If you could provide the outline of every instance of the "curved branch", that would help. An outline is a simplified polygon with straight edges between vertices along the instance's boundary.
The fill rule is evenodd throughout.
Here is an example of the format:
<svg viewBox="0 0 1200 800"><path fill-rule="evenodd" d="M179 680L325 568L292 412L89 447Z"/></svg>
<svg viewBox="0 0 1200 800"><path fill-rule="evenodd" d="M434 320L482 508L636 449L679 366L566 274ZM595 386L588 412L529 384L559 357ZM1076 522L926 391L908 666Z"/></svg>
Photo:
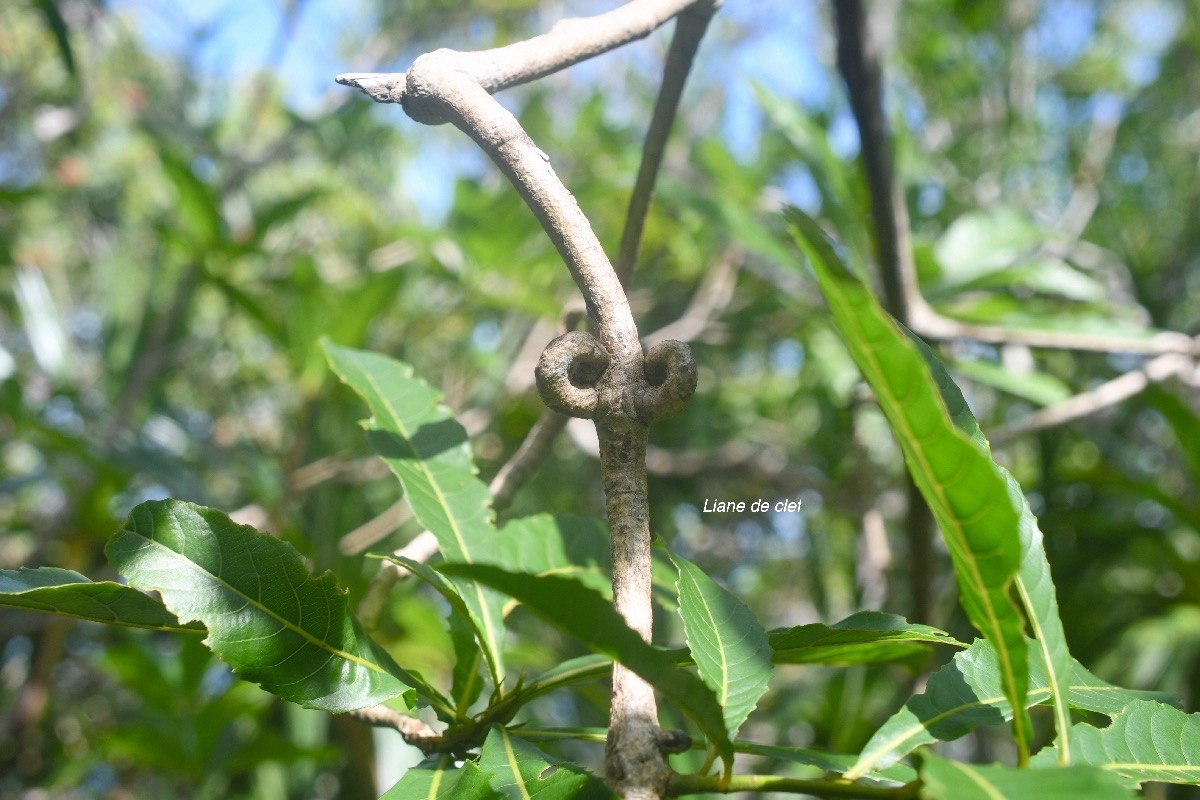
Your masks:
<svg viewBox="0 0 1200 800"><path fill-rule="evenodd" d="M399 102L410 117L426 124L452 123L475 141L511 181L545 229L579 287L597 336L575 331L552 341L542 353L535 375L546 405L567 414L595 419L612 544L614 605L630 627L650 642L652 629L650 536L645 463L648 423L681 410L695 389L695 365L685 344L664 341L645 359L631 310L617 275L579 205L555 173L548 156L536 146L513 116L489 93L535 79L643 36L690 7L715 9L715 0L633 0L620 8L592 18L561 21L546 35L497 49L469 54L441 49L419 57L405 74L344 74L337 81L362 89L379 102ZM611 718L606 755L606 773L610 786L626 799L657 800L665 793L671 773L666 761L653 687L619 665L614 668Z"/></svg>
<svg viewBox="0 0 1200 800"><path fill-rule="evenodd" d="M591 17L561 20L547 33L523 41L484 51L454 54L473 80L490 93L532 81L645 37L690 6L697 5L697 0L635 0L615 10ZM402 103L406 90L405 73L346 73L337 77L336 82L360 89L378 102Z"/></svg>
<svg viewBox="0 0 1200 800"><path fill-rule="evenodd" d="M616 261L617 276L626 286L636 265L645 222L649 209L655 182L664 156L666 143L677 112L683 89L696 53L710 21L723 0L709 0L691 6L677 17L675 30L665 65L663 79L643 147L642 158L628 210Z"/></svg>
<svg viewBox="0 0 1200 800"><path fill-rule="evenodd" d="M626 362L640 354L633 317L622 288L594 232L575 199L558 178L546 154L534 144L511 113L501 105L458 64L461 55L444 49L419 57L407 74L407 91L402 102L407 113L416 120L429 123L449 121L473 139L504 172L537 217L567 265L580 290L603 347L617 363Z"/></svg>

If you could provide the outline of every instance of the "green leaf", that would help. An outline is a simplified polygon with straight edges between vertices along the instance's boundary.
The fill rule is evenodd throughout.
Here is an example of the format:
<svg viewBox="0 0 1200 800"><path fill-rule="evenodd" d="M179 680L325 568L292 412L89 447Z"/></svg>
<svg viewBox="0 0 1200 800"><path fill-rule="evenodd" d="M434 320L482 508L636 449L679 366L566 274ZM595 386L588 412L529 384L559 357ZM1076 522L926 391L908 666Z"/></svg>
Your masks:
<svg viewBox="0 0 1200 800"><path fill-rule="evenodd" d="M715 694L724 712L725 725L732 738L765 693L773 673L771 648L767 634L751 611L739 600L705 574L700 568L683 558L672 554L671 558L678 570L679 613L683 620L688 644L702 680Z"/></svg>
<svg viewBox="0 0 1200 800"><path fill-rule="evenodd" d="M968 212L951 223L935 247L936 259L943 271L942 283L953 285L964 284L1011 265L1046 241L1047 234L1024 215L1013 209L1000 208L993 210Z"/></svg>
<svg viewBox="0 0 1200 800"><path fill-rule="evenodd" d="M852 780L893 763L923 744L956 739L983 725L999 724L1012 718L1012 709L1001 689L999 667L994 649L987 640L977 640L966 650L955 655L952 661L931 676L923 693L912 697L871 737L855 764L845 775ZM1118 713L1130 703L1140 700L1162 700L1162 694L1133 691L1111 685L1099 679L1074 660L1066 694L1069 707L1107 714ZM1036 658L1030 662L1029 689L1024 706L1028 707L1049 701L1054 698L1043 662Z"/></svg>
<svg viewBox="0 0 1200 800"><path fill-rule="evenodd" d="M442 710L448 714L450 719L464 719L467 715L467 709L478 697L483 687L478 674L483 660L483 653L478 643L482 637L457 586L450 580L426 564L404 557L381 555L378 557L401 566L439 592L451 606L450 633L456 659L453 674L452 692L453 704L446 704Z"/></svg>
<svg viewBox="0 0 1200 800"><path fill-rule="evenodd" d="M607 678L611 675L612 659L607 656L596 654L590 654L568 660L526 682L522 687L506 696L506 700L518 707L523 706L533 699L561 688L578 683Z"/></svg>
<svg viewBox="0 0 1200 800"><path fill-rule="evenodd" d="M921 758L922 798L929 800L1129 800L1137 796L1104 770L1086 766L1076 766L1042 770L1016 769L993 765L975 765L946 760L926 751Z"/></svg>
<svg viewBox="0 0 1200 800"><path fill-rule="evenodd" d="M224 223L218 198L213 188L196 176L185 157L164 144L158 150L164 173L176 190L178 215L177 222L182 230L189 235L189 242L192 246L202 248L214 246L221 238Z"/></svg>
<svg viewBox="0 0 1200 800"><path fill-rule="evenodd" d="M745 742L737 742L735 746L738 753L746 753L818 768L827 772L844 773L850 770L855 763L856 757L848 754L834 753L806 748L767 745ZM895 785L902 785L914 781L917 777L915 770L905 765L897 764L876 772L871 772L862 777L866 780Z"/></svg>
<svg viewBox="0 0 1200 800"><path fill-rule="evenodd" d="M167 499L143 503L133 510L124 527L113 536L105 551L111 563L137 588L160 592L165 606L183 622L201 621L209 631L205 643L244 678L285 699L313 708L341 712L377 704L402 695L410 705L412 680L363 630L349 611L346 595L329 572L316 578L305 568L301 556L290 544L235 523L219 511Z"/></svg>
<svg viewBox="0 0 1200 800"><path fill-rule="evenodd" d="M882 663L926 655L930 644L947 644L959 647L967 646L935 628L906 622L901 616L863 610L834 625L812 624L768 632L774 664L824 664L837 665ZM569 660L527 682L523 688L511 697L522 705L532 698L575 683L607 678L611 671L611 658L598 655L588 655ZM683 648L667 650L680 668L694 664L690 650ZM1126 691L1099 681L1098 692Z"/></svg>
<svg viewBox="0 0 1200 800"><path fill-rule="evenodd" d="M481 751L479 767L491 775L491 787L510 800L529 800L535 796L540 800L605 800L615 797L601 780L570 765L551 760L537 747L520 739L514 738L504 726L496 726L489 733Z"/></svg>
<svg viewBox="0 0 1200 800"><path fill-rule="evenodd" d="M910 473L938 522L952 559L963 607L972 622L996 648L1004 693L1017 711L1012 724L1020 761L1027 760L1031 730L1023 705L1028 671L1022 613L1008 593L1021 562L1020 517L1009 496L1009 486L979 443L958 430L950 416L957 410L944 404L921 351L879 304L869 289L846 267L816 222L795 208L786 211L796 241L811 263L836 325L887 418L905 456Z"/></svg>
<svg viewBox="0 0 1200 800"><path fill-rule="evenodd" d="M439 402L441 395L413 375L412 367L381 355L340 347L325 340L324 345L332 370L364 399L373 415L365 424L371 444L400 480L416 519L436 537L446 562L496 563L498 545L488 490L478 478L463 428ZM500 687L504 679L503 647L504 643L503 598L470 582L457 585L478 631L495 686Z"/></svg>
<svg viewBox="0 0 1200 800"><path fill-rule="evenodd" d="M1011 717L1011 708L1000 686L1000 676L994 647L987 640L978 640L931 676L923 693L911 697L900 710L881 726L867 743L854 766L846 772L847 779L856 780L871 771L889 766L920 746L938 740L954 740L983 725L999 724Z"/></svg>
<svg viewBox="0 0 1200 800"><path fill-rule="evenodd" d="M1044 407L1053 405L1069 398L1073 393L1069 385L1058 378L1043 372L1035 372L1020 374L1014 372L999 363L975 359L956 359L952 364L952 369L962 376L981 384L995 388Z"/></svg>
<svg viewBox="0 0 1200 800"><path fill-rule="evenodd" d="M1147 701L1159 704L1180 705L1179 698L1167 692L1128 689L1111 684L1094 675L1076 660L1072 659L1071 678L1067 695L1068 704L1072 708L1100 713L1111 716L1119 713L1132 702ZM1052 699L1047 690L1035 688L1031 693L1031 698L1041 702ZM1034 683L1042 682L1045 678L1035 667L1031 678Z"/></svg>
<svg viewBox="0 0 1200 800"><path fill-rule="evenodd" d="M54 0L36 0L36 6L43 16L47 27L53 36L64 68L70 77L75 77L77 72L75 59L69 36L69 28L58 7Z"/></svg>
<svg viewBox="0 0 1200 800"><path fill-rule="evenodd" d="M1054 702L1055 727L1060 740L1071 725L1066 697L1073 670L1073 660L1070 654L1058 608L1057 596L1044 546L1044 540L1036 519L1017 481L1008 471L991 461L990 449L961 392L928 346L916 339L918 348L926 358L942 397L957 427L975 443L994 471L1004 481L1010 505L1018 511L1018 534L1021 556L1016 582L1016 587L1034 636L1034 647L1041 657ZM1070 763L1069 741L1059 749L1061 766Z"/></svg>
<svg viewBox="0 0 1200 800"><path fill-rule="evenodd" d="M448 617L448 627L455 658L452 674L451 698L453 699L457 718L466 718L470 707L479 697L482 691L484 682L481 669L484 665L485 658L479 643L477 632L466 617L458 611L452 609Z"/></svg>
<svg viewBox="0 0 1200 800"><path fill-rule="evenodd" d="M1116 773L1133 786L1149 781L1157 782L1200 785L1200 715L1189 714L1165 704L1135 699L1113 717L1110 726L1100 729L1085 723L1078 723L1068 731L1075 763L1091 765ZM1054 748L1049 748L1034 759L1035 767L1054 762Z"/></svg>
<svg viewBox="0 0 1200 800"><path fill-rule="evenodd" d="M967 647L946 633L930 626L910 623L900 616L876 611L861 611L831 626L819 623L797 626L790 629L770 631L769 638L776 664L821 664L834 665L871 664L903 660L927 654L929 644L946 644L958 647Z"/></svg>
<svg viewBox="0 0 1200 800"><path fill-rule="evenodd" d="M157 600L133 588L113 582L93 582L81 574L65 569L44 567L35 569L0 570L0 607L37 611L101 623L181 633L205 633L204 626L194 623L183 625Z"/></svg>
<svg viewBox="0 0 1200 800"><path fill-rule="evenodd" d="M522 571L537 574L556 574L573 577L587 585L611 596L611 566L610 543L607 527L602 520L581 516L539 514L510 520L501 528L495 564L499 566L519 565Z"/></svg>
<svg viewBox="0 0 1200 800"><path fill-rule="evenodd" d="M577 638L591 649L621 663L647 681L695 722L727 763L732 759L732 746L721 708L712 691L693 673L679 669L676 655L643 642L640 636L628 626L604 596L572 579L553 575L540 576L507 571L490 565L442 564L437 569L448 575L471 578L507 593L557 628Z"/></svg>
<svg viewBox="0 0 1200 800"><path fill-rule="evenodd" d="M454 768L454 758L447 754L424 762L407 770L404 775L380 800L503 800L503 796L491 788L489 775L474 762L469 760L464 762L461 768Z"/></svg>

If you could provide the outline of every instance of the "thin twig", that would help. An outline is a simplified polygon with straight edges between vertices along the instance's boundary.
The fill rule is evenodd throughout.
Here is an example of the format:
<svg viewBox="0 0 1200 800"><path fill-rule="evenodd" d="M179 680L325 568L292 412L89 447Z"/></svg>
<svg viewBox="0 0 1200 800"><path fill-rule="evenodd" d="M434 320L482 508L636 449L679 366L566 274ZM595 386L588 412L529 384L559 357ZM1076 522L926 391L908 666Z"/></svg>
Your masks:
<svg viewBox="0 0 1200 800"><path fill-rule="evenodd" d="M303 492L329 481L338 480L355 483L374 481L389 474L389 469L384 461L375 456L353 459L336 455L321 458L293 470L288 477L289 490L293 492Z"/></svg>
<svg viewBox="0 0 1200 800"><path fill-rule="evenodd" d="M560 20L548 33L502 47L471 53L459 53L447 50L437 52L453 55L459 67L475 83L489 93L530 82L647 36L698 0L635 0L612 11L591 17ZM348 73L336 77L339 83L361 89L378 102L401 103L411 87L405 73Z"/></svg>
<svg viewBox="0 0 1200 800"><path fill-rule="evenodd" d="M556 412L547 410L541 416L534 425L519 448L498 472L489 486L493 499L493 507L497 512L506 509L511 503L516 493L529 479L549 451L555 439L565 426L569 418Z"/></svg>
<svg viewBox="0 0 1200 800"><path fill-rule="evenodd" d="M684 87L698 48L713 15L721 4L721 0L711 0L705 3L696 3L676 17L675 30L666 61L663 78L642 151L642 158L628 209L615 267L619 279L627 288L637 261L645 222L651 203L655 183L663 158L668 137L676 115Z"/></svg>
<svg viewBox="0 0 1200 800"><path fill-rule="evenodd" d="M348 715L375 727L385 727L399 731L405 742L420 749L427 755L436 751L441 740L440 736L424 722L383 705L351 710Z"/></svg>
<svg viewBox="0 0 1200 800"><path fill-rule="evenodd" d="M907 324L908 316L907 300L916 289L916 271L912 253L906 204L894 178L893 160L882 99L882 72L877 45L870 32L866 10L861 0L843 0L834 3L837 31L837 64L848 87L848 95L860 135L860 150L870 194L884 305L892 316Z"/></svg>
<svg viewBox="0 0 1200 800"><path fill-rule="evenodd" d="M915 328L917 308L925 306L919 295L906 203L901 189L893 174L893 159L882 99L882 70L877 43L871 35L866 12L861 0L834 2L838 35L837 63L846 83L849 97L859 131L863 163L869 189L884 306L898 321ZM912 589L910 619L932 623L933 601L929 588L932 584L935 565L932 543L933 517L912 476L907 473L904 478L907 501L904 534L908 547L909 585Z"/></svg>
<svg viewBox="0 0 1200 800"><path fill-rule="evenodd" d="M1196 359L1179 354L1165 354L1149 361L1142 366L1050 407L1034 412L1012 424L991 432L988 437L993 446L1005 442L1024 434L1049 428L1087 417L1117 404L1142 391L1152 383L1162 382L1174 376L1197 372ZM1200 381L1200 373L1193 380Z"/></svg>
<svg viewBox="0 0 1200 800"><path fill-rule="evenodd" d="M342 555L353 556L365 551L394 532L412 516L407 500L401 499L391 505L387 509L356 528L343 535L338 542L338 547Z"/></svg>
<svg viewBox="0 0 1200 800"><path fill-rule="evenodd" d="M1119 116L1106 109L1104 103L1097 105L1079 166L1076 172L1072 193L1054 228L1074 241L1080 238L1099 204L1100 195L1097 184L1103 176L1114 146Z"/></svg>
<svg viewBox="0 0 1200 800"><path fill-rule="evenodd" d="M1011 328L996 325L976 324L948 318L939 314L918 295L910 298L910 329L924 337L942 340L966 338L988 343L1003 344L1022 344L1033 347L1111 353L1126 353L1156 355L1173 353L1200 356L1200 341L1185 334L1174 332L1163 332L1139 338L1132 336Z"/></svg>
<svg viewBox="0 0 1200 800"><path fill-rule="evenodd" d="M709 268L683 314L676 320L643 337L643 344L648 348L669 339L687 342L695 341L709 328L714 318L727 307L733 296L739 270L746 253L739 247L730 246L723 251Z"/></svg>
<svg viewBox="0 0 1200 800"><path fill-rule="evenodd" d="M1144 338L1073 332L1008 328L996 325L975 324L945 317L932 308L921 294L912 257L908 215L901 188L894 179L881 98L881 72L878 54L871 43L866 13L861 0L840 0L834 3L839 32L838 63L847 84L862 143L861 151L870 189L884 294L884 304L890 313L920 335L938 340L965 338L996 344L1023 344L1034 347L1103 352L1125 352L1152 355L1175 353L1200 355L1200 343L1180 333L1164 333ZM1082 208L1075 208L1066 220L1075 225L1086 218L1086 178L1106 159L1110 132L1099 127L1089 145L1086 168L1081 168Z"/></svg>

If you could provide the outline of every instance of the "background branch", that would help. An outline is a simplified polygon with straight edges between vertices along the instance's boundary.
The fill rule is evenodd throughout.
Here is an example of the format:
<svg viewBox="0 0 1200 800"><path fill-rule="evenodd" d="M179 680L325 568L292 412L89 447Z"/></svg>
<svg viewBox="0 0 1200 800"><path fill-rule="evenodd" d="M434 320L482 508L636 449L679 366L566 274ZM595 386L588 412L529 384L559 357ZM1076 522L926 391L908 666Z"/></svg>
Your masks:
<svg viewBox="0 0 1200 800"><path fill-rule="evenodd" d="M676 320L643 337L643 344L648 348L667 340L690 342L700 337L711 325L716 316L727 307L733 296L738 274L746 253L739 247L731 245L723 251L708 269L683 314Z"/></svg>
<svg viewBox="0 0 1200 800"><path fill-rule="evenodd" d="M490 484L489 489L493 497L493 508L498 512L508 508L517 491L523 486L536 470L549 451L555 439L564 428L569 418L555 412L547 410L535 423L519 448L507 462L503 465Z"/></svg>
<svg viewBox="0 0 1200 800"><path fill-rule="evenodd" d="M709 0L691 5L676 18L675 30L665 65L663 79L643 147L641 161L628 209L615 267L619 279L627 288L637 261L645 222L653 195L654 186L663 158L668 137L676 116L682 92L697 50L711 19L723 0Z"/></svg>
<svg viewBox="0 0 1200 800"><path fill-rule="evenodd" d="M873 227L885 308L900 322L915 329L916 309L924 304L920 297L912 251L908 214L902 190L894 179L893 162L882 98L882 72L877 44L871 34L862 0L836 0L834 4L838 41L837 62L847 86L849 98L859 132L862 158L870 195ZM907 545L911 620L932 622L933 602L932 590L935 561L932 545L933 516L910 474L905 472L907 504L904 534Z"/></svg>
<svg viewBox="0 0 1200 800"><path fill-rule="evenodd" d="M1142 366L1048 408L1034 412L1014 423L991 431L987 437L994 446L1025 434L1056 426L1087 417L1119 403L1140 392L1152 383L1161 382L1178 375L1187 377L1188 383L1200 386L1200 376L1195 359L1179 354L1165 354L1149 361Z"/></svg>
<svg viewBox="0 0 1200 800"><path fill-rule="evenodd" d="M452 53L458 66L471 80L490 93L533 81L646 36L699 0L635 0L612 11L591 17L560 20L545 34L501 47L472 53L457 53L445 50L439 52ZM407 73L347 73L336 77L338 83L360 89L377 102L402 103L408 90Z"/></svg>

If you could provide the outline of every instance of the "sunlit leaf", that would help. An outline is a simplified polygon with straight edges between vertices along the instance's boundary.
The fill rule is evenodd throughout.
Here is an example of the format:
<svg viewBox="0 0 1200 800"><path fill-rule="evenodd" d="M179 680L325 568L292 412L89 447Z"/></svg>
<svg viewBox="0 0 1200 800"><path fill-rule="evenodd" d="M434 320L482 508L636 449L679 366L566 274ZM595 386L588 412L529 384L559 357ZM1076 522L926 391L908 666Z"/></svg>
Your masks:
<svg viewBox="0 0 1200 800"><path fill-rule="evenodd" d="M1043 372L1017 373L996 362L965 358L956 360L951 365L953 371L971 380L1000 390L1042 406L1049 406L1067 399L1072 393L1071 388L1062 380Z"/></svg>
<svg viewBox="0 0 1200 800"><path fill-rule="evenodd" d="M911 623L896 615L873 611L861 611L833 625L815 623L769 632L770 644L774 652L774 662L778 664L817 664L840 665L890 662L925 655L930 644L946 644L958 647L966 646L946 633L930 626Z"/></svg>
<svg viewBox="0 0 1200 800"><path fill-rule="evenodd" d="M1110 726L1099 728L1082 722L1070 728L1069 737L1075 762L1094 766L1116 773L1132 786L1148 781L1196 785L1200 785L1200 715L1189 714L1165 704L1135 699L1112 717ZM1054 747L1037 755L1034 766L1054 763Z"/></svg>
<svg viewBox="0 0 1200 800"><path fill-rule="evenodd" d="M937 740L953 740L978 727L1003 723L1011 714L1011 709L1000 686L1000 677L994 648L985 640L978 640L966 650L955 655L952 661L931 676L923 693L914 696L871 737L854 766L846 774L846 778L857 779L870 771L889 766L921 745Z"/></svg>
<svg viewBox="0 0 1200 800"><path fill-rule="evenodd" d="M524 572L570 576L591 587L605 593L611 593L611 567L610 544L606 525L599 519L581 516L538 514L509 520L500 531L496 564L500 566L517 565Z"/></svg>
<svg viewBox="0 0 1200 800"><path fill-rule="evenodd" d="M514 736L503 726L496 726L489 733L481 751L479 765L484 772L489 773L492 788L510 800L529 800L535 797L539 800L606 800L615 796L600 779L572 766L553 761L537 747Z"/></svg>
<svg viewBox="0 0 1200 800"><path fill-rule="evenodd" d="M287 700L327 711L346 711L376 704L404 695L410 704L415 683L364 631L349 611L346 595L330 573L315 577L307 570L299 553L288 543L237 524L218 511L174 500L144 502L133 510L124 527L113 536L105 551L111 563L137 588L160 592L165 606L184 623L199 621L208 629L207 645L242 677Z"/></svg>
<svg viewBox="0 0 1200 800"><path fill-rule="evenodd" d="M922 756L921 777L923 783L921 797L930 800L1132 800L1136 795L1104 770L1088 766L1075 766L1041 770L1017 769L994 765L975 765L944 759L926 751Z"/></svg>
<svg viewBox="0 0 1200 800"><path fill-rule="evenodd" d="M999 724L1012 718L1012 710L1002 690L995 649L985 640L978 640L966 650L955 655L951 662L933 674L922 693L914 696L871 737L855 764L845 775L854 779L891 764L923 744L956 739L981 726ZM1069 707L1113 715L1134 701L1164 699L1163 694L1134 691L1111 685L1093 675L1077 662L1073 662L1072 675L1066 690ZM1033 658L1030 662L1029 689L1024 706L1029 707L1049 701L1053 698L1043 660Z"/></svg>
<svg viewBox="0 0 1200 800"><path fill-rule="evenodd" d="M491 788L489 775L474 762L469 760L456 769L454 757L445 755L427 760L407 770L401 780L382 796L379 800L503 800L504 796Z"/></svg>
<svg viewBox="0 0 1200 800"><path fill-rule="evenodd" d="M856 762L856 757L848 754L834 753L808 748L758 744L747 742L736 742L736 748L738 753L746 753L818 768L827 772L838 773L847 773ZM910 783L916 779L917 774L911 767L901 764L896 764L880 770L867 773L861 778L867 781L898 785Z"/></svg>
<svg viewBox="0 0 1200 800"><path fill-rule="evenodd" d="M463 428L439 402L441 395L413 375L412 367L381 355L339 347L326 340L324 344L331 366L341 379L361 396L373 414L365 424L370 442L400 480L415 518L437 538L442 555L448 562L496 563L498 542L487 488L478 478ZM495 685L502 685L504 677L503 649L504 645L503 597L469 582L457 585L480 636Z"/></svg>
<svg viewBox="0 0 1200 800"><path fill-rule="evenodd" d="M1094 675L1076 660L1072 659L1072 668L1067 697L1069 707L1109 715L1118 714L1132 702L1150 702L1175 706L1181 706L1180 698L1167 692L1129 689L1111 684ZM1030 694L1031 698L1041 702L1052 700L1048 690L1034 687ZM1031 683L1044 685L1044 676L1038 668L1038 664L1034 661Z"/></svg>
<svg viewBox="0 0 1200 800"><path fill-rule="evenodd" d="M1068 702L1064 700L1073 670L1073 660L1069 652L1059 610L1057 596L1044 546L1044 540L1037 521L1017 481L1007 470L990 461L990 449L963 396L931 349L918 339L913 341L925 357L942 397L957 427L969 437L1003 481L1011 504L1018 512L1018 534L1021 550L1021 559L1016 582L1017 590L1034 635L1033 649L1040 655L1054 702L1055 727L1060 739L1070 725ZM1062 765L1070 763L1069 743L1059 750Z"/></svg>
<svg viewBox="0 0 1200 800"><path fill-rule="evenodd" d="M901 447L910 473L933 513L949 549L963 607L972 622L996 648L1004 693L1017 710L1012 726L1020 757L1026 758L1032 731L1023 704L1028 672L1022 613L1008 593L1021 562L1020 517L1010 498L1008 485L978 441L958 430L951 417L957 410L946 406L921 352L895 321L884 311L870 290L847 268L815 221L793 207L786 212L797 243L809 259L837 327L872 390Z"/></svg>
<svg viewBox="0 0 1200 800"><path fill-rule="evenodd" d="M1047 240L1048 234L1022 213L1010 208L970 211L952 222L935 246L935 255L943 272L942 283L957 285L967 283L981 276L1009 266Z"/></svg>
<svg viewBox="0 0 1200 800"><path fill-rule="evenodd" d="M553 575L541 576L507 571L490 565L444 564L437 568L447 575L466 577L482 582L512 596L549 623L578 639L591 649L621 663L651 684L699 726L711 743L728 762L732 757L732 749L722 710L713 693L694 673L679 669L676 654L646 644L636 632L630 629L604 596L572 579Z"/></svg>
<svg viewBox="0 0 1200 800"><path fill-rule="evenodd" d="M37 611L96 622L140 628L186 633L204 633L204 627L196 623L184 625L159 601L133 588L112 582L93 582L81 574L65 569L43 567L35 569L0 570L0 607Z"/></svg>
<svg viewBox="0 0 1200 800"><path fill-rule="evenodd" d="M695 565L679 556L671 555L678 570L679 612L683 621L689 647L701 678L713 691L723 709L726 728L733 737L766 691L773 672L772 651L766 632L753 614L742 602L716 583Z"/></svg>

